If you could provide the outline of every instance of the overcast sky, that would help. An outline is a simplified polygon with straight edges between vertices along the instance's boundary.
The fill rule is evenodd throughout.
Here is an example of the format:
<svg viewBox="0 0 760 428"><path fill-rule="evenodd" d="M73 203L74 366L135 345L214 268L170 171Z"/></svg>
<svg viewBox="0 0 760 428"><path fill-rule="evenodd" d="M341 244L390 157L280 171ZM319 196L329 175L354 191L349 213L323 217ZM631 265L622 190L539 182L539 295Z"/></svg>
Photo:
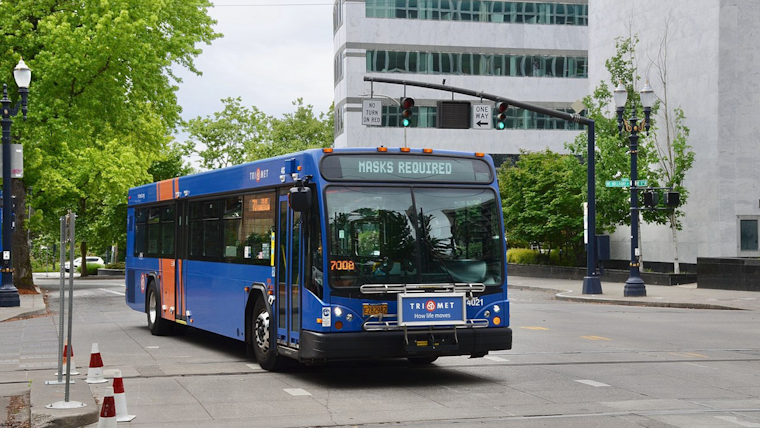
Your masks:
<svg viewBox="0 0 760 428"><path fill-rule="evenodd" d="M265 113L277 117L295 110L291 102L302 96L305 104L312 104L316 113L327 111L333 100L333 83L332 0L217 0L208 13L217 23L215 30L225 35L208 46L200 45L204 52L195 59L196 66L204 75L196 76L184 70L174 70L183 80L178 93L178 101L183 110L182 117L187 120L200 116L208 116L222 109L221 98L241 96L245 107L255 106Z"/></svg>

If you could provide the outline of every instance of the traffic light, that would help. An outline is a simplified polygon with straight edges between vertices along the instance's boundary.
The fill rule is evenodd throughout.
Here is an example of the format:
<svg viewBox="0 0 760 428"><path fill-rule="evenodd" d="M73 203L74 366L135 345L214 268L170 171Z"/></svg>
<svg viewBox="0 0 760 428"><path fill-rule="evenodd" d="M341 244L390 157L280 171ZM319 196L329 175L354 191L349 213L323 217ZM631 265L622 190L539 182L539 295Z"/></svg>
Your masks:
<svg viewBox="0 0 760 428"><path fill-rule="evenodd" d="M507 120L506 112L509 106L506 102L498 102L495 107L496 127L497 130L502 130L506 128L506 118Z"/></svg>
<svg viewBox="0 0 760 428"><path fill-rule="evenodd" d="M643 202L646 207L653 207L657 205L659 201L659 196L657 192L653 191L647 191L643 193Z"/></svg>
<svg viewBox="0 0 760 428"><path fill-rule="evenodd" d="M670 191L665 193L665 203L668 207L672 207L674 208L680 205L680 192Z"/></svg>
<svg viewBox="0 0 760 428"><path fill-rule="evenodd" d="M414 99L409 97L402 97L400 103L401 113L400 111L402 126L405 127L409 127L411 124L412 113L412 109L414 106Z"/></svg>

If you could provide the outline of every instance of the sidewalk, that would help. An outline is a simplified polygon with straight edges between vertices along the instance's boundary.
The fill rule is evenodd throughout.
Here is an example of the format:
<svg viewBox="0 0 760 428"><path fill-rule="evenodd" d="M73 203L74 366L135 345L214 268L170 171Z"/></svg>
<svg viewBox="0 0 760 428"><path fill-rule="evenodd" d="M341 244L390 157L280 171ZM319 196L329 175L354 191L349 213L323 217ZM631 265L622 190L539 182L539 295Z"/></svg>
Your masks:
<svg viewBox="0 0 760 428"><path fill-rule="evenodd" d="M508 281L511 289L539 290L551 293L559 300L609 304L704 309L760 310L760 292L698 289L696 284L677 286L666 286L646 285L646 297L624 297L624 283L602 282L602 295L583 295L583 281L509 276ZM58 410L45 409L46 405L63 400L64 386L45 385L44 380L54 380L53 371L16 369L9 371L0 370L0 407L9 407L10 398L30 394L31 409L30 413L34 426L81 426L97 421L100 410L88 385L84 381L82 375L76 377L76 383L70 386L70 400L86 403L86 408ZM23 294L19 296L22 306L13 308L0 307L0 322L48 313L42 294L33 295ZM46 277L35 274L36 279L49 279L58 278L56 273ZM0 411L0 427L5 423L6 412ZM51 332L50 343L56 342L57 332ZM32 328L19 326L12 329ZM75 284L82 279L75 277ZM36 329L38 335L43 333ZM4 328L10 326L3 323Z"/></svg>
<svg viewBox="0 0 760 428"><path fill-rule="evenodd" d="M508 284L511 289L518 289L541 290L554 293L557 300L625 305L703 309L760 310L760 292L707 289L698 289L696 283L676 286L645 285L646 289L646 297L624 297L624 291L625 283L607 282L602 281L602 294L596 295L582 295L583 285L582 280L571 280L525 277L508 276Z"/></svg>

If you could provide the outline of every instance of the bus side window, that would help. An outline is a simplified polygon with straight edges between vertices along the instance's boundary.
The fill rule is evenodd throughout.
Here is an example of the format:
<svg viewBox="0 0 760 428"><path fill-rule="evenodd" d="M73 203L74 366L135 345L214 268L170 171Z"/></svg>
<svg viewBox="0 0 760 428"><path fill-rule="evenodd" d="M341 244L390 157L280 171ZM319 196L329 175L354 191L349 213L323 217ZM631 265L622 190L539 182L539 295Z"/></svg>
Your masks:
<svg viewBox="0 0 760 428"><path fill-rule="evenodd" d="M275 227L276 211L275 192L269 192L246 195L243 200L243 217L241 235L243 239L239 242L239 248L238 253L242 255L242 262L247 263L266 266L271 266L271 234Z"/></svg>
<svg viewBox="0 0 760 428"><path fill-rule="evenodd" d="M134 247L133 256L138 257L144 256L145 248L147 229L146 223L148 215L148 210L145 208L135 210L135 230Z"/></svg>

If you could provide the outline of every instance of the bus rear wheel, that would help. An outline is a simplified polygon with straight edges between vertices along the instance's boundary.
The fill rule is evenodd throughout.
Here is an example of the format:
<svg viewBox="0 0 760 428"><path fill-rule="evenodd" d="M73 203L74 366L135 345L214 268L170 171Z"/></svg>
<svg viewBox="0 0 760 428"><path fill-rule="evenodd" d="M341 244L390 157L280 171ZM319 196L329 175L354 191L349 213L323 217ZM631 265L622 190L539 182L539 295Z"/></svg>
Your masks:
<svg viewBox="0 0 760 428"><path fill-rule="evenodd" d="M271 314L267 309L265 304L263 298L259 298L254 306L254 310L252 320L252 334L251 336L254 353L258 363L263 369L271 371L277 370L281 365L281 358L277 354L275 346L273 326Z"/></svg>
<svg viewBox="0 0 760 428"><path fill-rule="evenodd" d="M151 281L149 285L146 300L147 304L146 306L147 320L149 329L153 335L162 336L167 335L171 327L168 321L161 318L160 312L161 302L156 290L155 283Z"/></svg>

